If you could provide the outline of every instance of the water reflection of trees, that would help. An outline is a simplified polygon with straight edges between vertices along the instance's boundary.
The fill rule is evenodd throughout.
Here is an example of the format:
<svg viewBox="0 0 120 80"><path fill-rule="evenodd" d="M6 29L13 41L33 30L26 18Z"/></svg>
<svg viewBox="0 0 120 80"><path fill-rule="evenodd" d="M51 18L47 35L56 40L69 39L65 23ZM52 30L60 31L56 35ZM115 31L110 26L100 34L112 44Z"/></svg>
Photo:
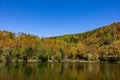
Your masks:
<svg viewBox="0 0 120 80"><path fill-rule="evenodd" d="M118 80L119 78L120 70L120 66L119 66L120 64L108 64L92 63L26 63L28 64L24 63L0 63L0 80Z"/></svg>

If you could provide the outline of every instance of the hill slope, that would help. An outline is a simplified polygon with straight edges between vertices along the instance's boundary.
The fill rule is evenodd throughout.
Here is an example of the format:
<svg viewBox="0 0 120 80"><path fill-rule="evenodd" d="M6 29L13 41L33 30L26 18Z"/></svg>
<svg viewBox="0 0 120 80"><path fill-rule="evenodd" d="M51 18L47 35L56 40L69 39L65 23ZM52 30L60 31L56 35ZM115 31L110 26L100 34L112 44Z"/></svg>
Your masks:
<svg viewBox="0 0 120 80"><path fill-rule="evenodd" d="M28 61L32 60L33 61L41 61L56 60L60 61L61 60L77 60L75 59L84 60L101 60L101 58L105 60L108 60L108 57L105 56L108 55L113 56L109 58L111 58L114 56L120 57L120 22L118 22L110 25L106 26L90 31L82 33L76 34L71 34L60 36L45 38L40 38L37 36L29 34L21 33L16 34L11 32L5 31L0 31L0 60L3 61L16 61L21 60ZM119 58L116 59L119 60Z"/></svg>

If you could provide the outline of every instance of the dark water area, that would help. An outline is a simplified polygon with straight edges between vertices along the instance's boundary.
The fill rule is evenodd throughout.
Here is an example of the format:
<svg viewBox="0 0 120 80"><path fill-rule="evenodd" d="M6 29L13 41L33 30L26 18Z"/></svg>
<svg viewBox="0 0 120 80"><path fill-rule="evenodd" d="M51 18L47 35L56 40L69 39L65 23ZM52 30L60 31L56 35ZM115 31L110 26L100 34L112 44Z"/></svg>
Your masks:
<svg viewBox="0 0 120 80"><path fill-rule="evenodd" d="M116 64L102 63L69 63L71 62L67 63L59 63L55 62L57 63L0 63L0 80L120 80L120 64Z"/></svg>

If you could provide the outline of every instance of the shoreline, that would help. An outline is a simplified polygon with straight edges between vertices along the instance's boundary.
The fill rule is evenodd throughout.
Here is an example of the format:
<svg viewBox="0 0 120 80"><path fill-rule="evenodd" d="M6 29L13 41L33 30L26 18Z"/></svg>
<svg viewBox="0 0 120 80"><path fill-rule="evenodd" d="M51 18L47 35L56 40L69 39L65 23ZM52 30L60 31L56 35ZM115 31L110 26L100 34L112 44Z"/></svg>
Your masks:
<svg viewBox="0 0 120 80"><path fill-rule="evenodd" d="M23 62L24 64L24 62L29 63L35 63L44 62L42 63L51 62L65 62L78 63L120 63L120 61L115 61L111 62L107 61L95 61L87 60L89 61L85 60L60 60L62 61L55 60L43 61L35 59L30 59L28 60L16 60L18 61L14 60L8 61L4 60L0 61L1 62L8 62L15 63L19 63Z"/></svg>

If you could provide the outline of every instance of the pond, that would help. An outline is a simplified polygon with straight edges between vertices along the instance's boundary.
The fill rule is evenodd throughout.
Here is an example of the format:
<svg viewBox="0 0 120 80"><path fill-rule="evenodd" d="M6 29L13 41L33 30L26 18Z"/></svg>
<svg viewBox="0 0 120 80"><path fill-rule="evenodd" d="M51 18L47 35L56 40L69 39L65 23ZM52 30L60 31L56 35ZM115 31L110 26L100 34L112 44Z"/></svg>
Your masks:
<svg viewBox="0 0 120 80"><path fill-rule="evenodd" d="M120 64L116 64L102 63L74 63L70 62L62 63L57 62L55 63L0 63L0 80L118 80L120 75Z"/></svg>

